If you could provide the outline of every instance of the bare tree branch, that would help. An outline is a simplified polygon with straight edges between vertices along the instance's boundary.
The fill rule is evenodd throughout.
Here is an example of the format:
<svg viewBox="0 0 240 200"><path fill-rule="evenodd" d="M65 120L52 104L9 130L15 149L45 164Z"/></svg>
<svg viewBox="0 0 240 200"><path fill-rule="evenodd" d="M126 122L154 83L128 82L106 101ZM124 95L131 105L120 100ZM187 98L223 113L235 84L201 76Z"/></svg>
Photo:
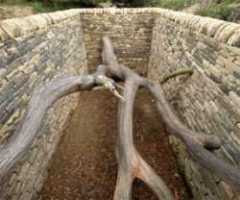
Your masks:
<svg viewBox="0 0 240 200"><path fill-rule="evenodd" d="M157 101L157 106L160 114L162 118L166 125L168 132L174 135L180 139L186 146L189 153L194 160L203 167L209 170L225 180L226 181L231 184L231 185L235 190L240 191L240 172L239 168L235 167L220 159L215 156L213 152L208 151L208 149L214 150L220 148L221 144L220 139L215 136L208 136L203 133L197 133L190 130L183 125L177 117L172 111L163 93L162 88L157 84L150 83L144 84L150 91Z"/></svg>
<svg viewBox="0 0 240 200"><path fill-rule="evenodd" d="M27 113L19 130L11 137L9 142L3 145L0 149L0 187L4 177L17 162L21 159L31 145L34 139L37 135L43 118L48 109L55 101L61 97L80 90L87 90L92 89L95 85L100 85L109 90L120 99L119 105L118 122L119 134L116 149L116 154L119 166L118 169L118 175L116 187L114 195L114 200L131 200L132 185L135 178L143 180L155 193L159 199L170 200L174 199L172 194L165 183L143 159L135 147L133 139L133 106L135 101L135 97L139 87L144 87L150 91L156 100L159 112L169 132L179 138L185 144L190 155L202 166L210 170L229 183L236 189L240 191L240 170L237 168L216 157L209 149L214 150L221 147L221 140L216 136L210 136L203 133L197 133L187 128L176 116L165 98L164 93L160 85L153 83L138 75L130 69L118 63L111 41L108 37L103 37L103 46L102 55L103 65L98 65L96 74L81 76L71 76L57 79L35 90L28 107ZM116 78L125 81L124 87L120 86L114 81ZM123 89L123 97L117 90L117 88Z"/></svg>
<svg viewBox="0 0 240 200"><path fill-rule="evenodd" d="M119 102L119 135L117 147L116 152L119 166L118 173L118 179L114 196L114 200L131 200L131 190L132 186L130 185L136 177L142 180L149 185L160 199L170 200L174 199L170 191L163 181L154 171L143 159L137 151L134 145L133 136L133 109L136 93L138 89L142 79L139 79L138 76L130 76L125 79L125 85L124 96L125 102ZM127 185L129 188L126 190ZM127 193L124 192L127 191Z"/></svg>
<svg viewBox="0 0 240 200"><path fill-rule="evenodd" d="M230 183L233 188L240 191L240 170L237 168L216 157L213 152L207 151L221 148L221 140L215 135L210 136L203 133L197 133L189 129L184 125L181 122L173 112L169 104L165 98L164 93L160 85L151 82L141 77L125 66L118 64L110 39L107 37L103 37L103 47L102 58L104 63L110 74L128 82L128 85L125 85L125 91L131 86L131 90L135 93L136 87L142 86L148 89L152 94L155 97L160 115L165 123L169 132L177 137L185 144L190 155L203 167L211 171L229 183ZM139 155L135 149L131 134L125 135L125 139L120 136L124 142L127 136L130 142L124 144L131 145L131 147L120 149L126 153L119 154L126 158L118 157L118 160L122 160L131 158L136 163L138 163L137 172L141 171L144 168L142 163L138 156ZM148 181L144 180L144 176L134 175L140 178L146 182L155 192L156 180L157 179ZM130 125L122 123L120 118L120 135L123 134L121 129L125 128L124 130L129 133L132 128ZM129 106L133 104L133 99L135 98L135 94L129 95L128 93L123 96L129 104ZM132 108L128 106L128 112L125 106L125 112L131 115ZM166 188L166 184L162 184L156 191L162 190L159 188ZM124 112L122 108L120 106L120 112ZM127 151L131 150L131 155ZM167 195L171 199L171 195ZM155 175L151 174L152 178ZM161 195L165 195L162 192Z"/></svg>
<svg viewBox="0 0 240 200"><path fill-rule="evenodd" d="M140 85L146 81L134 72L126 67L118 64L117 59L114 53L112 45L110 39L107 37L103 37L103 45L102 58L103 62L111 75L116 76L121 79L125 80L125 84L124 95L125 102L119 102L119 113L118 117L119 123L119 130L118 141L116 150L117 158L119 166L118 172L118 176L116 188L114 195L114 200L131 200L131 195L132 183L134 178L138 178L142 180L149 185L149 186L155 193L159 199L172 200L174 199L172 194L164 182L154 171L143 159L138 152L135 147L133 139L133 107L137 91Z"/></svg>
<svg viewBox="0 0 240 200"><path fill-rule="evenodd" d="M102 85L114 93L116 90L114 81L104 75L103 66L100 66L98 71L94 75L77 76L73 76L61 77L35 90L29 103L27 113L19 130L16 131L10 139L11 140L0 148L0 185L3 179L3 178L19 159L20 160L32 143L34 139L37 135L43 118L48 109L55 101L61 97L80 90L86 90L90 89L96 85Z"/></svg>

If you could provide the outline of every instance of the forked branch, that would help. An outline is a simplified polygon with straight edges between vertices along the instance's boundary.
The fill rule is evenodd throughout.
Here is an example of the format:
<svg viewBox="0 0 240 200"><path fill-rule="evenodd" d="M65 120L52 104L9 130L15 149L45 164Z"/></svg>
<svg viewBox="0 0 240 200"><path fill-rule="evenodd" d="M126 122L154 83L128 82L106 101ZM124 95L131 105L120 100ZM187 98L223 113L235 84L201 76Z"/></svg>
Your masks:
<svg viewBox="0 0 240 200"><path fill-rule="evenodd" d="M174 199L170 191L161 179L145 162L137 151L134 145L132 133L132 124L133 106L136 92L140 86L144 87L150 91L156 100L159 112L169 132L177 137L185 144L190 155L203 167L210 170L230 184L235 189L240 190L240 170L235 167L216 157L213 152L208 151L218 149L221 147L221 140L216 136L210 136L203 133L197 133L188 129L186 126L184 126L173 112L169 104L165 98L164 93L160 85L151 82L140 76L125 66L119 65L110 40L108 37L103 37L103 48L102 55L103 63L106 67L108 72L114 77L125 80L125 89L124 93L125 103L120 102L119 113L119 140L117 148L117 156L119 164L118 180L115 193L114 200L129 200L131 192L131 184L135 177L142 179L157 195L161 199ZM124 188L128 195L125 196L118 191L124 192ZM187 71L187 73L192 73L192 71ZM125 187L129 187L127 191Z"/></svg>
<svg viewBox="0 0 240 200"><path fill-rule="evenodd" d="M120 98L119 107L119 131L118 142L116 148L117 159L119 165L117 183L114 196L114 200L130 200L133 180L136 178L143 180L155 193L159 199L166 200L173 200L173 195L164 182L144 160L136 149L133 140L133 108L135 97L139 87L144 87L150 91L156 100L159 112L169 132L179 138L185 144L190 155L202 166L210 170L229 183L236 189L240 191L240 170L218 158L209 149L214 150L221 147L221 142L217 136L209 136L203 133L195 133L184 126L172 111L170 106L165 98L164 93L160 85L153 83L138 75L130 69L118 63L117 58L114 52L111 41L108 37L103 37L103 46L102 57L103 65L98 66L96 74L81 76L73 76L57 79L38 89L34 92L28 107L27 114L19 130L11 137L9 142L4 145L0 148L0 189L3 182L3 178L16 163L17 161L21 159L31 145L38 132L43 118L48 109L55 101L63 96L79 90L88 90L98 85L108 89L116 96ZM117 90L118 84L114 81L115 77L119 80L125 81L123 98Z"/></svg>
<svg viewBox="0 0 240 200"><path fill-rule="evenodd" d="M116 89L114 81L104 75L104 71L102 71L102 66L99 66L98 70L95 74L91 75L79 76L71 76L61 77L35 90L29 103L27 113L19 130L11 137L9 142L4 145L0 147L0 189L3 178L14 165L17 161L21 159L28 149L37 135L43 118L48 109L55 101L61 97L80 90L88 90L92 88L97 85L101 85L108 89L112 92L118 97L122 98Z"/></svg>
<svg viewBox="0 0 240 200"><path fill-rule="evenodd" d="M143 159L137 151L134 145L133 136L133 109L136 93L139 87L141 80L139 80L137 76L129 76L131 77L126 77L124 94L125 102L119 102L119 135L117 147L116 151L119 165L118 172L118 179L114 196L114 200L131 200L131 193L132 183L134 178L138 178L142 180L149 185L160 199L170 200L173 199L172 194L163 181L154 171Z"/></svg>

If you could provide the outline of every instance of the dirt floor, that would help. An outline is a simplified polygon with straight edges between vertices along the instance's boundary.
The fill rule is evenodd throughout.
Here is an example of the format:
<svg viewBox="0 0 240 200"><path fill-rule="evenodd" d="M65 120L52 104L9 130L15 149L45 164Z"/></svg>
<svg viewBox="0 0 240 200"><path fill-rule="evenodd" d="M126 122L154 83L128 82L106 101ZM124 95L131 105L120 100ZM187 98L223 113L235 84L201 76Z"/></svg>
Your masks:
<svg viewBox="0 0 240 200"><path fill-rule="evenodd" d="M117 174L117 165L115 157L115 145L117 134L117 99L110 93L106 91L90 92L82 92L80 98L78 107L71 117L69 124L64 132L64 136L61 141L50 165L49 171L49 175L41 192L40 197L41 200L112 200ZM190 199L182 178L178 173L174 156L168 143L168 138L155 107L153 105L152 100L146 92L140 91L137 100L135 111L135 139L138 149L151 166L162 176L175 195L175 200L181 200ZM16 17L21 17L34 14L33 9L27 6L0 5L0 20ZM142 181L135 180L133 190L133 200L157 200L156 196L148 188Z"/></svg>
<svg viewBox="0 0 240 200"><path fill-rule="evenodd" d="M49 170L49 175L42 190L40 199L45 200L112 200L115 185L117 172L117 165L114 152L117 133L117 100L112 94L107 91L95 91L93 92L82 92L78 107L72 116L68 127L65 131L61 142L55 154ZM188 199L185 185L181 177L177 172L174 155L169 146L167 135L164 131L164 128L148 93L140 90L137 100L135 111L135 140L138 148L143 156L164 179L173 192L176 200ZM149 190L143 182L139 181L134 181L133 200L157 200L156 196Z"/></svg>

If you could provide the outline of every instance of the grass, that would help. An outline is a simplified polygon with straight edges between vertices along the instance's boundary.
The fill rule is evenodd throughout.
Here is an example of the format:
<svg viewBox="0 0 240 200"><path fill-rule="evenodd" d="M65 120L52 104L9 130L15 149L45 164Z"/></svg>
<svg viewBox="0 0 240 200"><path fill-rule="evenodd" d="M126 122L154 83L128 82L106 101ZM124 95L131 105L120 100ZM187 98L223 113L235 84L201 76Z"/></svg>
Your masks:
<svg viewBox="0 0 240 200"><path fill-rule="evenodd" d="M202 8L199 9L196 14L203 16L208 16L214 18L216 18L228 21L234 21L233 17L234 15L233 14L237 12L237 11L236 7L232 6L235 5L240 4L240 0L221 0L220 3L213 3L210 5L206 7ZM181 10L194 4L199 2L199 0L145 0L145 6L149 6L166 8L176 10Z"/></svg>
<svg viewBox="0 0 240 200"><path fill-rule="evenodd" d="M160 6L164 8L172 9L175 10L180 10L194 3L196 1L190 0L161 0L159 6Z"/></svg>
<svg viewBox="0 0 240 200"><path fill-rule="evenodd" d="M159 7L170 9L176 10L180 10L194 3L196 1L194 0L146 0L144 6Z"/></svg>
<svg viewBox="0 0 240 200"><path fill-rule="evenodd" d="M232 9L226 6L220 5L212 5L207 8L202 9L198 10L196 14L203 16L207 16L209 17L216 18L224 20L228 20L229 16L230 17L232 10Z"/></svg>
<svg viewBox="0 0 240 200"><path fill-rule="evenodd" d="M58 10L59 10L68 9L59 4L54 3L48 4L47 5L39 1L35 1L31 3L32 9L33 7L34 12L38 13L51 12Z"/></svg>
<svg viewBox="0 0 240 200"><path fill-rule="evenodd" d="M63 9L73 8L77 6L72 3L57 3L53 1L47 4L42 1L38 0L2 0L2 1L0 0L1 4L5 5L9 5L16 6L14 5L21 6L28 6L32 7L34 12L36 13L51 12L59 10L65 10Z"/></svg>
<svg viewBox="0 0 240 200"><path fill-rule="evenodd" d="M23 6L28 4L29 2L26 0L2 0L1 2L0 0L1 3L0 4L11 5L16 5L20 6L23 5Z"/></svg>
<svg viewBox="0 0 240 200"><path fill-rule="evenodd" d="M92 7L96 7L95 6L94 4L88 4L83 0L78 2L70 1L63 2L49 1L49 3L48 4L44 4L42 1L38 0L34 0L33 2L32 0L32 6L34 11L38 13L47 12L53 12L53 11L69 9L74 8ZM108 2L105 0L98 0L96 2L94 1L96 4L103 2ZM25 1L27 0L22 0Z"/></svg>
<svg viewBox="0 0 240 200"><path fill-rule="evenodd" d="M240 0L225 0L218 4L212 4L209 6L205 8L198 10L196 14L203 16L207 16L209 17L216 18L228 21L231 21L231 16L235 9L232 5L231 7L232 4L240 3Z"/></svg>
<svg viewBox="0 0 240 200"><path fill-rule="evenodd" d="M62 10L70 8L78 7L93 6L96 4L102 2L111 1L109 0L81 0L78 4L70 3L69 1L65 3L56 3L56 1L48 1L52 3L44 4L42 0L0 0L4 4L12 5L27 6L32 6L34 13L50 12L58 10ZM231 21L232 13L236 12L236 8L231 5L235 4L240 3L240 0L223 0L219 3L214 3L204 8L199 9L196 14L203 16L207 16L224 20ZM134 0L130 6L137 6L159 7L176 10L181 10L189 6L194 4L200 0ZM93 2L96 3L93 5Z"/></svg>

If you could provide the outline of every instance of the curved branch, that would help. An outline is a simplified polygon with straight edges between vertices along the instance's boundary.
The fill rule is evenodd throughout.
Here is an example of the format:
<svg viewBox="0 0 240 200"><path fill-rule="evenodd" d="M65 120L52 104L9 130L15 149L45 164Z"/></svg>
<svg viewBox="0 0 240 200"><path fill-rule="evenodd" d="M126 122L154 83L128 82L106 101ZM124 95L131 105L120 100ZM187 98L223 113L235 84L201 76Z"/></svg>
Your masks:
<svg viewBox="0 0 240 200"><path fill-rule="evenodd" d="M210 136L203 133L197 133L189 129L184 125L182 124L178 118L174 113L171 108L164 95L164 93L160 85L152 83L148 81L146 81L143 85L150 91L157 101L157 106L160 113L163 119L167 126L169 133L173 134L183 141L185 142L188 140L193 140L198 143L202 145L204 148L211 149L217 149L221 147L221 140L216 136Z"/></svg>
<svg viewBox="0 0 240 200"><path fill-rule="evenodd" d="M172 134L179 138L187 147L187 149L190 154L196 161L198 163L203 167L211 171L231 184L233 188L234 188L240 191L240 170L237 168L218 158L211 152L206 149L216 149L220 147L221 143L220 139L216 137L212 136L207 136L202 133L196 133L190 130L183 125L172 111L165 97L162 89L159 85L148 82L145 86L150 91L157 101L157 107L161 116L166 125L168 131Z"/></svg>
<svg viewBox="0 0 240 200"><path fill-rule="evenodd" d="M119 102L119 132L117 148L117 158L119 166L118 173L118 179L114 196L114 200L131 200L131 190L133 181L136 177L144 181L155 193L159 199L172 200L174 199L170 191L163 181L155 172L143 159L138 152L135 147L133 139L133 108L136 94L140 84L141 80L137 76L133 76L129 75L126 79L125 84L124 96L125 102Z"/></svg>
<svg viewBox="0 0 240 200"><path fill-rule="evenodd" d="M160 200L163 199L165 200L169 200L174 199L170 191L164 182L155 172L141 157L140 160L140 166L141 164L140 172L140 176L139 178L141 179L153 190Z"/></svg>
<svg viewBox="0 0 240 200"><path fill-rule="evenodd" d="M135 147L133 139L133 108L136 94L139 87L142 82L145 82L144 79L139 76L134 72L128 68L123 65L119 65L115 56L111 42L108 37L103 37L103 45L102 58L107 70L112 76L116 76L120 79L125 80L124 95L125 102L119 102L119 131L117 147L116 152L119 166L117 183L114 195L114 200L131 200L131 193L132 183L134 178L138 178L144 181L155 193L159 199L174 200L173 195L164 182L155 172L143 159L138 152Z"/></svg>
<svg viewBox="0 0 240 200"><path fill-rule="evenodd" d="M155 98L157 103L158 109L161 116L167 127L168 132L174 135L180 139L187 147L187 149L191 156L203 167L211 171L229 183L230 183L233 188L240 191L240 169L239 169L216 157L213 152L207 151L221 148L221 141L218 137L214 135L210 136L203 133L198 133L191 130L181 123L177 116L175 115L165 97L162 88L157 84L152 83L136 74L136 73L124 66L117 63L116 57L114 54L113 48L111 44L111 40L107 37L103 37L103 51L102 55L104 55L103 60L114 58L114 62L109 61L104 63L108 66L106 66L112 75L117 76L121 79L125 80L130 77L134 77L140 81L140 85L148 89L152 94Z"/></svg>
<svg viewBox="0 0 240 200"><path fill-rule="evenodd" d="M116 200L131 200L132 194L132 186L134 179L131 174L130 171L125 171L121 168L119 168L118 171L117 181L113 199Z"/></svg>
<svg viewBox="0 0 240 200"><path fill-rule="evenodd" d="M28 148L32 143L34 138L36 137L42 121L44 115L48 109L56 100L65 95L69 94L78 90L83 89L89 87L93 85L95 80L92 76L72 76L55 80L44 86L35 90L29 104L28 110L20 130L17 130L15 134L11 137L9 142L5 145L1 147L0 156L0 180L2 180L3 176L7 174L8 170L21 158Z"/></svg>
<svg viewBox="0 0 240 200"><path fill-rule="evenodd" d="M134 166L138 165L138 160L137 162L135 151L133 139L133 129L132 127L133 123L133 119L132 115L136 92L139 86L138 84L134 84L134 80L126 80L125 84L124 95L125 102L119 102L118 115L118 127L119 131L117 144L116 149L117 158L118 164L118 176L115 190L114 195L114 200L131 200L132 184L135 178L133 174Z"/></svg>
<svg viewBox="0 0 240 200"><path fill-rule="evenodd" d="M163 181L143 159L137 151L134 145L132 128L133 108L136 92L141 85L150 91L157 101L157 106L160 114L167 127L168 131L178 137L187 147L188 152L199 164L207 169L211 170L219 176L230 183L235 189L240 190L240 170L218 158L211 152L207 150L220 148L221 142L219 138L215 136L209 136L205 134L192 131L184 126L173 112L169 104L165 98L162 88L157 84L152 83L138 75L130 69L118 63L116 55L114 53L111 41L108 37L103 37L103 47L102 56L104 65L99 66L96 73L92 75L80 76L72 76L58 79L53 81L42 87L35 90L29 104L28 110L19 131L11 137L9 142L0 148L0 185L4 177L18 160L20 160L31 144L38 133L44 115L48 109L55 101L63 96L79 90L90 89L96 85L102 85L122 100L119 105L119 138L117 148L117 157L119 166L117 186L115 191L114 200L130 200L131 194L132 182L136 177L141 179L150 186L160 199L173 199L172 194ZM105 76L106 73L121 80L125 80L124 95L124 99L116 90L117 84L111 79Z"/></svg>
<svg viewBox="0 0 240 200"><path fill-rule="evenodd" d="M43 118L45 114L49 108L55 101L64 96L77 91L89 89L96 85L102 85L109 90L115 94L116 90L114 81L104 75L104 67L100 65L98 70L95 74L91 75L79 76L73 76L61 77L39 88L36 88L34 91L28 107L27 113L19 130L17 130L7 143L0 148L0 184L4 177L8 172L15 164L19 160L20 160L32 143L34 139L37 135Z"/></svg>
<svg viewBox="0 0 240 200"><path fill-rule="evenodd" d="M157 102L157 106L160 113L167 127L169 133L173 134L177 137L182 140L182 141L187 147L187 149L192 158L203 167L211 171L231 184L232 187L240 192L240 170L237 168L218 158L211 152L206 149L214 149L218 148L221 142L217 137L213 137L213 135L211 140L205 137L199 137L199 135L204 135L200 133L195 133L187 128L182 124L180 122L171 110L171 109L164 96L162 88L157 84L150 83L145 86L152 92L150 93L156 98Z"/></svg>
<svg viewBox="0 0 240 200"><path fill-rule="evenodd" d="M167 81L180 75L187 75L191 76L193 73L193 69L182 69L177 71L176 71L168 75L164 76L162 80L161 79L160 84L163 84L167 82Z"/></svg>

